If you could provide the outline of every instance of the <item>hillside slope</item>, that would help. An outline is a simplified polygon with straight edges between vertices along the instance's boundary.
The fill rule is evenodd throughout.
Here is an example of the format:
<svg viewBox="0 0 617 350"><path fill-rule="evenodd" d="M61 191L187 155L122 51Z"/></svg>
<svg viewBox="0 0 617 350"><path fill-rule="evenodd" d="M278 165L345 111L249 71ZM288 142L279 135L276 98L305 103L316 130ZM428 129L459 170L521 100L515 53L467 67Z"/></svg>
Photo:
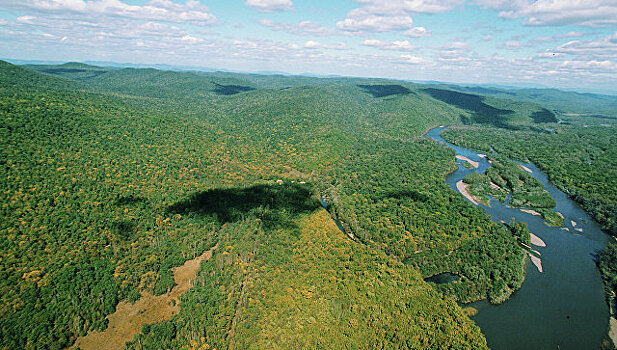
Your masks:
<svg viewBox="0 0 617 350"><path fill-rule="evenodd" d="M491 222L483 212L472 207L444 184L444 176L455 166L452 150L420 137L427 129L442 124L459 124L479 111L473 106L452 104L432 97L422 86L377 80L317 79L306 85L306 78L271 76L263 79L237 74L164 72L147 69L109 70L71 65L41 74L2 62L0 74L1 196L0 259L0 318L2 346L13 348L61 348L71 345L77 336L106 328L106 317L121 299L137 300L143 290L160 296L174 286L171 269L219 244L214 257L202 266L193 289L182 298L180 314L163 323L144 328L137 341L148 344L232 346L329 347L355 343L363 347L433 347L481 348L487 346L480 332L453 301L493 298L517 288L522 281L522 255L509 231ZM357 242L336 230L317 200L321 195L332 199L333 209ZM462 283L434 288L421 278L447 271L460 273ZM520 118L535 107L520 107L505 100L478 102L509 105ZM500 254L475 254L483 247L497 248Z"/></svg>

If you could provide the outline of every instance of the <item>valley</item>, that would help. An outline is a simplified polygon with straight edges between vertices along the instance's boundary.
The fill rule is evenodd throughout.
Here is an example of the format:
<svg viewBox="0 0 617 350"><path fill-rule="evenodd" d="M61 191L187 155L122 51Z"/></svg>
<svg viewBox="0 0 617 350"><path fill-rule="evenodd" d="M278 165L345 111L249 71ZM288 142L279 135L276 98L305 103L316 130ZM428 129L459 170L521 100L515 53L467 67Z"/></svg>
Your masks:
<svg viewBox="0 0 617 350"><path fill-rule="evenodd" d="M146 317L121 346L128 348L348 348L351 343L360 348L501 348L514 340L501 333L521 324L498 325L502 310L515 314L541 300L528 295L546 289L542 279L551 279L551 291L565 286L551 276L564 268L554 261L571 258L579 279L590 286L589 309L553 327L559 331L593 317L590 342L607 344L608 316L602 277L612 291L617 270L609 257L613 248L602 231L615 235L615 153L617 149L613 118L579 117L553 110L557 98L530 101L526 92L483 95L458 87L379 79L244 74L223 72L178 72L149 69L96 67L78 63L18 66L0 61L1 208L0 233L0 347L61 349L78 345L93 334L104 335L116 324L111 315L124 308L138 307L147 298L172 298L173 311L164 317ZM529 252L520 245L536 243L529 231L546 242L546 248L533 246L542 253L543 275L525 262ZM190 289L173 272L204 254L191 270ZM442 135L449 146L423 136L440 125L449 125ZM455 189L461 179L479 204L472 204ZM424 279L447 274L458 277L450 283L433 283ZM567 245L567 256L549 253ZM470 319L468 304L480 311ZM594 255L599 253L600 271L595 267ZM539 217L518 210L537 210ZM596 112L607 114L605 103ZM327 201L329 214L319 201Z"/></svg>

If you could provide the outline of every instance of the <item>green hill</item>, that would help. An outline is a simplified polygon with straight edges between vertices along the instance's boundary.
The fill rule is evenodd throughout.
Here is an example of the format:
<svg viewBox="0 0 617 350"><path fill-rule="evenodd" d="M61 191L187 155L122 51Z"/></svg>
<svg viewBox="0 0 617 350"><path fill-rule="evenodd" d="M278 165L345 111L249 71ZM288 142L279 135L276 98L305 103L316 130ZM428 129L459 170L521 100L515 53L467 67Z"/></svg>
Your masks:
<svg viewBox="0 0 617 350"><path fill-rule="evenodd" d="M483 348L487 345L479 330L454 301L488 299L498 303L519 287L524 277L523 254L509 230L491 221L482 210L472 207L443 183L446 175L455 165L451 149L420 137L429 129L440 124L495 123L482 117L484 111L511 110L499 123L506 128L537 128L530 115L542 107L494 98L466 96L467 101L455 103L421 85L386 80L245 75L228 73L167 72L150 69L111 69L72 64L34 68L42 73L0 62L0 192L2 204L0 226L0 312L1 346L9 348L64 348L90 331L106 329L105 316L113 312L120 299L137 300L141 292L165 293L173 287L172 269L218 244L212 259L203 263L193 289L182 298L180 314L152 328L146 327L130 346L175 347L209 344L215 347L345 347L351 344L364 348ZM433 285L422 278L448 271L462 276L459 284ZM338 231L317 200L328 197L333 214L344 223L345 233Z"/></svg>

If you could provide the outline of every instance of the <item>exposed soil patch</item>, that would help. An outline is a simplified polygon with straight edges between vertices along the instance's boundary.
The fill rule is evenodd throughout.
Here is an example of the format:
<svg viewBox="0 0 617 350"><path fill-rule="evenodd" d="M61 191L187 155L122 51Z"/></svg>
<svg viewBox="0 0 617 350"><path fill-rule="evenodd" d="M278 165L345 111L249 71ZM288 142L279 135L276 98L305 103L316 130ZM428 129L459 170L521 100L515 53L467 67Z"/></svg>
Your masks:
<svg viewBox="0 0 617 350"><path fill-rule="evenodd" d="M73 348L88 349L121 349L127 341L132 340L141 330L143 325L165 321L169 319L180 311L179 298L182 294L192 287L190 280L194 279L202 261L210 259L216 246L194 259L186 261L184 265L174 268L173 272L176 285L169 293L157 296L144 292L139 300L132 304L127 301L121 301L117 306L115 312L107 317L109 321L107 329L102 332L97 331L88 333L86 336L78 338Z"/></svg>

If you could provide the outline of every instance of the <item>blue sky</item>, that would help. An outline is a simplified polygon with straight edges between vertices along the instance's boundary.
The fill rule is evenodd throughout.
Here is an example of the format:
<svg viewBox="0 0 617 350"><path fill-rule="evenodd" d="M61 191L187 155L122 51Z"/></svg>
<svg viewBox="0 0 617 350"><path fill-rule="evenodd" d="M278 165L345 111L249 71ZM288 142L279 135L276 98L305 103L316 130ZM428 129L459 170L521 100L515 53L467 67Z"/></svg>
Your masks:
<svg viewBox="0 0 617 350"><path fill-rule="evenodd" d="M523 84L585 90L592 89L617 91L617 0L328 0L198 0L1 0L0 5L0 57L12 59L62 61L105 61L206 67L240 71L279 71L291 73L308 73L473 83Z"/></svg>

